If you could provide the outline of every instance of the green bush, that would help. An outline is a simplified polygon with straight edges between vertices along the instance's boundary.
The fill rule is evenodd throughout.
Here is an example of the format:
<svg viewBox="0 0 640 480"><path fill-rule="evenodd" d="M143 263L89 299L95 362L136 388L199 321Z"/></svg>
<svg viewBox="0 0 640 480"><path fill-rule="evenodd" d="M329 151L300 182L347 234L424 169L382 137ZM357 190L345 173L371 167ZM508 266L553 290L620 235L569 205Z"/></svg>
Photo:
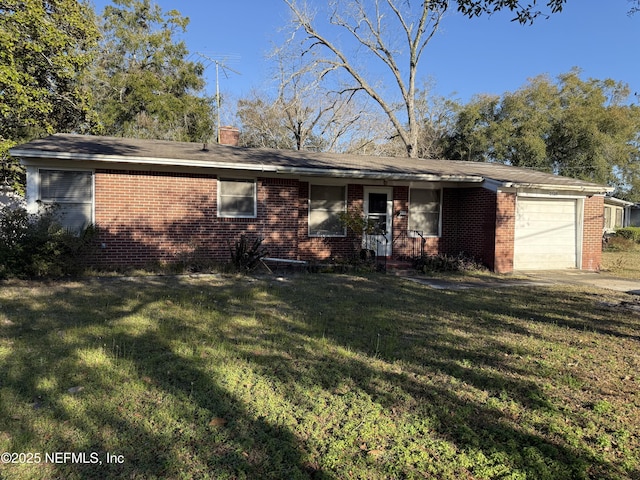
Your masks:
<svg viewBox="0 0 640 480"><path fill-rule="evenodd" d="M68 231L57 222L54 208L49 208L38 214L30 214L23 208L13 208L5 207L0 210L0 278L13 277L27 278L44 277L55 277L79 274L84 269L86 257L94 247L98 229L91 226L78 233Z"/></svg>
<svg viewBox="0 0 640 480"><path fill-rule="evenodd" d="M640 243L640 227L626 227L617 229L615 235L619 237L631 240L636 243Z"/></svg>

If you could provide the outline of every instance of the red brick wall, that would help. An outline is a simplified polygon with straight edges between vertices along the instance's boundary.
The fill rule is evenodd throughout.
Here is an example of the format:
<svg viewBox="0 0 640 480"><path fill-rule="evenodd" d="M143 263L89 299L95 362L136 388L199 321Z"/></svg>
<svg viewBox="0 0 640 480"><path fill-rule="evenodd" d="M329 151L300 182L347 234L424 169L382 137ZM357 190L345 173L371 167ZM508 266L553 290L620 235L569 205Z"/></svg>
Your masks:
<svg viewBox="0 0 640 480"><path fill-rule="evenodd" d="M102 246L100 262L110 265L139 265L154 261L172 261L188 251L206 247L206 240L211 232L210 226L215 215L216 182L214 177L203 175L164 174L149 172L98 170L95 176L95 220L100 229Z"/></svg>
<svg viewBox="0 0 640 480"><path fill-rule="evenodd" d="M512 193L497 193L495 243L495 260L493 270L498 273L508 273L513 271L514 260L515 222L516 200L516 195Z"/></svg>
<svg viewBox="0 0 640 480"><path fill-rule="evenodd" d="M102 248L97 261L105 265L142 265L157 261L171 262L197 259L226 261L230 258L229 247L244 233L263 239L271 257L306 260L325 260L335 258L348 258L359 253L362 239L352 231L345 237L314 238L308 236L308 207L309 183L295 180L264 178L257 179L257 218L218 218L216 205L217 181L215 175L165 173L113 170L98 170L96 174L96 222L100 227ZM497 263L502 272L513 260L513 242L507 242L513 224L496 221L496 194L481 188L443 190L442 238L426 237L425 253L471 254L493 268L494 255L506 255L507 264ZM394 257L415 255L420 253L420 239L399 239L408 228L408 217L394 215L401 211L408 211L409 188L405 186L394 187L393 199L394 221ZM347 187L347 208L351 213L362 213L364 186L350 183ZM499 243L494 251L494 235L498 224L498 234L504 233L505 245Z"/></svg>
<svg viewBox="0 0 640 480"><path fill-rule="evenodd" d="M308 205L309 183L296 180L269 178L257 178L257 219L217 218L217 181L215 175L148 172L120 170L97 170L95 177L95 219L100 229L102 247L97 260L104 265L142 265L157 261L188 261L194 258L223 261L229 261L229 241L232 245L243 233L262 238L272 257L307 260L316 259L347 258L360 252L361 238L350 231L346 237L314 238L308 236ZM442 202L442 237L428 237L425 249L430 254L443 253L455 255L461 252L472 255L497 272L505 273L513 270L513 259L515 216L515 194L497 193L479 187L458 189L444 188ZM583 269L597 270L601 263L601 245L603 196L594 196L584 201L584 231L582 261ZM395 186L393 195L394 217L394 240L408 228L408 217L394 215L408 210L409 187ZM350 183L347 187L347 208L354 213L362 212L364 186ZM417 249L410 243L397 242L394 246L394 256L413 254Z"/></svg>
<svg viewBox="0 0 640 480"><path fill-rule="evenodd" d="M582 257L582 269L595 271L600 269L602 261L602 230L604 210L604 196L593 196L589 198L585 198L584 205L584 221L583 234Z"/></svg>
<svg viewBox="0 0 640 480"><path fill-rule="evenodd" d="M277 258L297 259L298 245L299 202L298 197L300 183L296 180L266 178L258 180L258 211L257 220L260 226L260 236L265 239L264 244L268 249L269 256ZM240 235L241 231L237 231L236 236Z"/></svg>
<svg viewBox="0 0 640 480"><path fill-rule="evenodd" d="M393 206L394 217L393 222L393 236L394 240L393 247L393 257L406 257L410 258L420 256L422 249L422 238L413 236L408 233L409 223L409 186L395 186L393 190L394 203ZM440 237L424 237L424 253L428 255L437 255L439 250L440 241ZM403 211L408 214L404 216L398 216L399 211Z"/></svg>
<svg viewBox="0 0 640 480"><path fill-rule="evenodd" d="M410 257L419 255L419 245L420 239L416 239L406 236L408 228L409 192L409 186L397 186L393 188L393 212L394 216L392 224L393 226L393 237L395 241L392 245L392 255L395 257ZM397 214L402 211L407 212L407 215L401 216ZM413 249L414 245L418 248Z"/></svg>
<svg viewBox="0 0 640 480"><path fill-rule="evenodd" d="M101 232L100 242L103 246L97 260L102 265L143 265L155 262L189 261L194 258L206 260L228 261L230 257L229 248L244 232L253 238L262 237L271 257L309 260L313 259L346 258L359 252L361 240L350 231L347 237L327 238L308 237L308 200L309 184L295 180L264 178L257 179L257 218L217 218L217 181L215 175L184 174L111 170L97 170L95 178L95 218ZM348 209L355 212L362 211L363 186L359 185L348 185Z"/></svg>
<svg viewBox="0 0 640 480"><path fill-rule="evenodd" d="M300 188L300 205L298 234L300 251L300 259L311 260L345 259L359 254L362 247L362 237L349 230L346 237L332 237L320 238L308 237L308 202L309 184L301 181ZM409 196L409 186L394 186L393 191L393 238L394 242L392 246L393 257L410 257L420 254L420 238L405 238L408 226L408 216L397 216L398 212L403 211L408 212ZM363 213L364 186L359 184L349 184L347 188L347 207L349 212L359 215ZM437 254L439 246L439 238L435 237L426 238L426 253Z"/></svg>
<svg viewBox="0 0 640 480"><path fill-rule="evenodd" d="M354 232L348 231L346 237L308 237L308 228L309 188L309 182L300 182L299 187L298 239L299 253L298 258L302 260L315 260L344 259L358 254L361 247L361 237L355 235ZM361 213L363 208L363 185L349 184L347 188L347 211L357 214Z"/></svg>
<svg viewBox="0 0 640 480"><path fill-rule="evenodd" d="M439 253L453 255L464 253L472 256L490 268L494 268L496 251L495 247L497 194L481 187L477 188L449 189L443 189L442 235Z"/></svg>
<svg viewBox="0 0 640 480"><path fill-rule="evenodd" d="M103 170L97 170L95 177L95 219L101 233L100 242L102 246L97 261L105 265L141 265L158 261L171 262L194 259L227 261L230 257L229 248L244 232L253 237L262 237L270 255L275 257L294 258L297 250L298 182L294 180L257 179L257 218L218 218L216 205L217 191L216 176L209 175Z"/></svg>

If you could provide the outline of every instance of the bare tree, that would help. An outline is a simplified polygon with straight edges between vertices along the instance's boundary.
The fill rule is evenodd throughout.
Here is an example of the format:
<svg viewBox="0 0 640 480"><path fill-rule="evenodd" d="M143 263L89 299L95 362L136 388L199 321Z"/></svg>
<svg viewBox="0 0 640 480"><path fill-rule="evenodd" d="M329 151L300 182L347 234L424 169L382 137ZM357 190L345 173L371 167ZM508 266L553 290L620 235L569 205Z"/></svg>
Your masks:
<svg viewBox="0 0 640 480"><path fill-rule="evenodd" d="M314 12L301 0L282 0L291 8L294 32L289 41L295 43L297 31L304 31L302 51L319 70L321 79L327 79L330 73L340 71L346 73L352 84L342 88L339 92L364 92L380 107L388 118L408 156L415 157L419 155L419 134L423 119L418 118L416 106L416 84L419 63L427 45L437 32L444 15L449 7L450 0L423 0L419 2L406 0L333 0L329 2L328 25L323 25L317 20ZM512 12L519 23L530 23L539 16L547 14L537 10L536 1L523 5L517 0L451 0L462 14L469 17L491 14L504 9ZM361 65L364 56L373 57L392 78L396 94L390 96L386 90L387 85ZM547 0L546 4L551 13L559 12L566 0ZM342 32L347 32L346 36L351 46L339 42Z"/></svg>
<svg viewBox="0 0 640 480"><path fill-rule="evenodd" d="M284 0L291 9L296 27L305 30L307 46L304 55L322 46L330 55L315 58L314 62L320 69L320 78L324 78L330 71L341 70L347 72L356 84L344 88L340 93L363 91L379 105L388 117L405 147L408 157L417 156L418 133L415 102L417 68L424 49L437 30L449 2L443 0L422 2L420 9L413 8L409 2L394 0L353 0L345 7L346 2L331 1L330 23L345 30L371 54L385 65L392 74L401 96L405 111L406 119L400 117L395 105L383 96L383 89L368 79L366 73L342 46L322 34L315 25L313 15L294 0ZM394 45L395 37L389 31L400 31L409 50L404 54ZM408 64L406 69L401 68L399 61L406 60Z"/></svg>
<svg viewBox="0 0 640 480"><path fill-rule="evenodd" d="M281 91L278 97L255 91L249 96L239 100L237 106L237 117L242 128L241 145L249 147L326 151L333 152L352 152L358 149L357 145L379 141L384 136L374 136L381 131L380 122L374 124L371 116L361 104L325 91L309 89L307 83L302 90L290 90L286 95Z"/></svg>
<svg viewBox="0 0 640 480"><path fill-rule="evenodd" d="M292 142L287 130L283 126L281 111L276 100L254 90L249 97L239 99L237 103L237 115L241 128L240 145L247 147L284 149L292 149Z"/></svg>
<svg viewBox="0 0 640 480"><path fill-rule="evenodd" d="M361 142L364 137L371 141L371 130L367 127L372 124L367 106L358 98L354 98L356 92L350 91L338 92L324 87L316 71L313 64L305 63L298 54L287 49L277 49L273 55L277 58L278 71L274 79L277 85L277 93L274 97L264 93L254 92L250 98L241 99L238 103L238 116L243 128L242 144L246 146L316 150L337 152L352 151L356 140Z"/></svg>
<svg viewBox="0 0 640 480"><path fill-rule="evenodd" d="M356 90L339 88L327 88L314 62L305 62L305 58L299 52L281 51L279 55L286 55L280 59L279 92L279 102L286 119L286 125L296 140L296 149L310 142L316 149L335 152L353 151L355 138L379 142L381 130L369 128L376 123L373 118L376 114L370 113L371 109L365 100Z"/></svg>

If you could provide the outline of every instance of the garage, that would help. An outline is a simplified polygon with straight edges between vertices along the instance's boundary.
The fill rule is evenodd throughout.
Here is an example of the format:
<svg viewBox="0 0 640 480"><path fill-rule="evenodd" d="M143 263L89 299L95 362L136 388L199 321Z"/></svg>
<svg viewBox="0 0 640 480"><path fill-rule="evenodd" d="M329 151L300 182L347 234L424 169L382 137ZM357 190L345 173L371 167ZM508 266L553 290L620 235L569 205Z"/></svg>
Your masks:
<svg viewBox="0 0 640 480"><path fill-rule="evenodd" d="M518 196L516 203L516 214L514 244L514 269L519 270L553 269L576 268L578 256L578 234L577 211L578 203L577 199L530 198Z"/></svg>

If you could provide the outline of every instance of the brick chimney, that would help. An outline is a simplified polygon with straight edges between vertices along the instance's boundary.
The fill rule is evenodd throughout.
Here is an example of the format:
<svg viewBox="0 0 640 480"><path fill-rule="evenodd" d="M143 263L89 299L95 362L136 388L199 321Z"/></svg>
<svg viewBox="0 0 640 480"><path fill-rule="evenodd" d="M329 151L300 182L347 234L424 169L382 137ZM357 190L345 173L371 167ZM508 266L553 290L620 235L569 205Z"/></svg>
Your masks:
<svg viewBox="0 0 640 480"><path fill-rule="evenodd" d="M230 126L224 126L219 128L219 143L223 145L235 146L239 146L239 140L240 132L237 128Z"/></svg>

